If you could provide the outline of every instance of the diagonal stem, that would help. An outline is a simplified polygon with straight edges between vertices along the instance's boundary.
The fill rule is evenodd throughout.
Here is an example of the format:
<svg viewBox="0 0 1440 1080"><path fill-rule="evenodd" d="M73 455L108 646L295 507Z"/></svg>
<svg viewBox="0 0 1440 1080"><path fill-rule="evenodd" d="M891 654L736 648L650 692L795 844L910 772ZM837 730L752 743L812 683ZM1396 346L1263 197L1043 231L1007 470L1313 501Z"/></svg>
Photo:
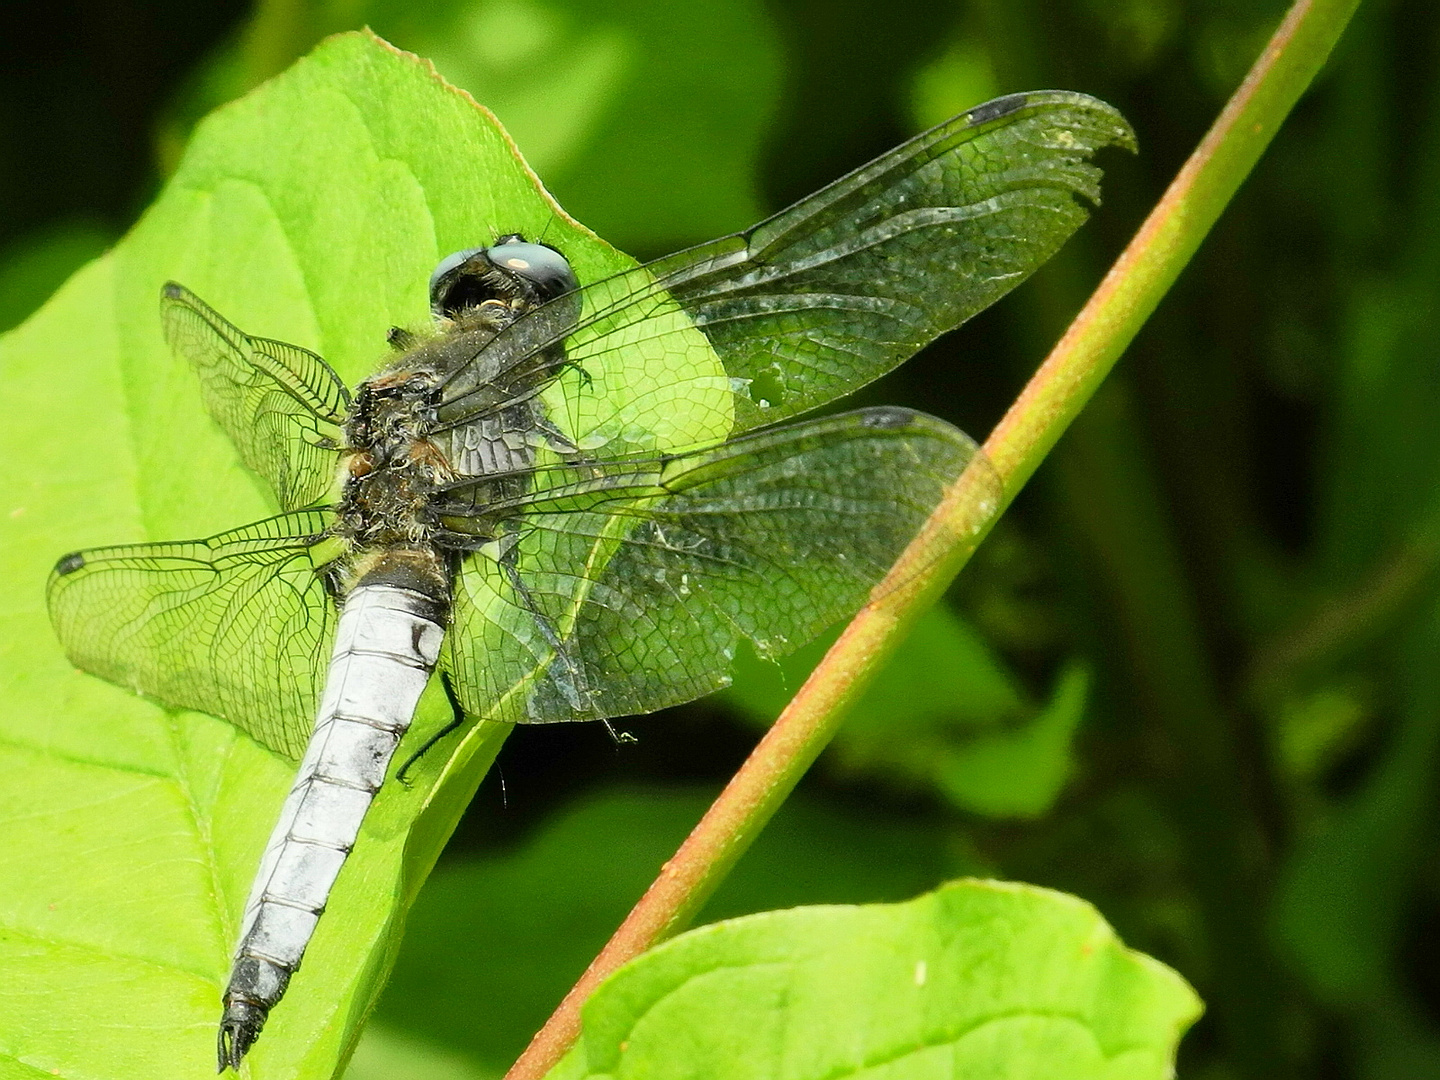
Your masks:
<svg viewBox="0 0 1440 1080"><path fill-rule="evenodd" d="M846 707L863 692L920 612L943 592L1003 508L1011 501L1098 387L1188 261L1332 50L1360 0L1296 0L1246 77L1103 281L987 440L985 451L994 473L979 459L958 479L914 541L831 649L645 894L508 1073L507 1080L538 1080L560 1059L580 1034L580 1008L597 985L623 963L683 928L713 892L839 728ZM1004 492L1000 507L992 496L996 472Z"/></svg>

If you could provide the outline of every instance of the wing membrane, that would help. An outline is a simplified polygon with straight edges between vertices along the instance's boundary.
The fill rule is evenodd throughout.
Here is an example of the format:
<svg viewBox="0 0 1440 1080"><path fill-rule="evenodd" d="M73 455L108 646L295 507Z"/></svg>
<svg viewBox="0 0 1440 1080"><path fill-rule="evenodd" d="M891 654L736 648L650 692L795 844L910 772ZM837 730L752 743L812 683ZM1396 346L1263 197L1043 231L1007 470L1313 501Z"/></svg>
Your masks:
<svg viewBox="0 0 1440 1080"><path fill-rule="evenodd" d="M1088 215L1078 197L1097 202L1100 171L1087 160L1106 145L1134 146L1130 127L1111 106L1082 94L1043 90L995 100L939 125L751 229L662 259L582 289L579 323L566 322L558 302L517 321L487 349L492 361L457 373L448 386L439 415L447 422L463 422L476 403L476 370L495 370L492 349L514 352L498 365L522 363L538 349L566 337L567 357L598 379L612 353L640 348L647 359L637 392L657 398L652 412L663 415L665 391L687 375L685 330L693 320L720 356L727 375L749 387L734 403L736 432L779 420L828 402L885 373L939 335L992 304L1051 256ZM637 422L647 418L643 403L631 409Z"/></svg>
<svg viewBox="0 0 1440 1080"><path fill-rule="evenodd" d="M298 760L311 726L326 668L337 614L315 567L311 550L328 524L326 512L307 511L282 515L204 540L108 547L73 553L59 561L46 589L51 618L69 659L82 669L167 704L206 712L235 724L267 747Z"/></svg>
<svg viewBox="0 0 1440 1080"><path fill-rule="evenodd" d="M336 471L339 428L349 404L348 390L321 357L300 347L243 333L183 286L169 282L162 291L161 312L165 336L173 351L187 359L198 374L208 410L230 437L245 464L270 483L284 511L312 505L327 494Z"/></svg>
<svg viewBox="0 0 1440 1080"><path fill-rule="evenodd" d="M513 722L569 721L641 713L695 698L726 685L736 644L743 635L764 655L784 654L859 606L978 450L964 434L937 419L899 409L872 409L761 432L696 454L558 468L539 478L543 489L513 500L519 526L514 546L497 559L471 556L458 577L445 659L467 712Z"/></svg>

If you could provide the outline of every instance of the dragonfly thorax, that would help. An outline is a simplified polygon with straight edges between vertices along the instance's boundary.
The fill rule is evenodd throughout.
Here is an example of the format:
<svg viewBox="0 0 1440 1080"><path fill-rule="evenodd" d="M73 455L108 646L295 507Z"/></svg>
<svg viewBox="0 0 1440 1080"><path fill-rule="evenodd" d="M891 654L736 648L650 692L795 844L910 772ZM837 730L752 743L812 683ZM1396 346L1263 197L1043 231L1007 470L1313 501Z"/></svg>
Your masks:
<svg viewBox="0 0 1440 1080"><path fill-rule="evenodd" d="M344 426L345 450L337 533L352 545L352 578L358 577L363 552L399 548L426 552L443 543L436 510L437 492L458 479L500 477L494 496L511 493L519 473L533 462L531 439L541 414L527 377L515 385L492 375L478 400L479 414L468 424L449 426L438 424L436 412L446 378L460 367L484 361L484 348L527 307L523 301L511 297L491 300L436 320L438 333L426 337L397 331L390 337L402 350L383 370L360 384Z"/></svg>
<svg viewBox="0 0 1440 1080"><path fill-rule="evenodd" d="M430 524L426 506L435 487L454 477L445 456L426 436L433 424L432 379L425 373L391 372L361 384L345 427L346 447L344 484L339 509L339 533L357 547L392 546L419 547L429 543Z"/></svg>

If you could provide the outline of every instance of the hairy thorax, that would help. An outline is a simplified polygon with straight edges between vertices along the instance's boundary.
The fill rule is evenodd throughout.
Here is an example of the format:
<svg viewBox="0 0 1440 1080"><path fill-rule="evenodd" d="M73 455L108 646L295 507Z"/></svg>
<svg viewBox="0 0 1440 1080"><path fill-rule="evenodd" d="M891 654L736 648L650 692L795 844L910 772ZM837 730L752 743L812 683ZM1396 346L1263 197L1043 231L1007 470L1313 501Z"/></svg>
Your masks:
<svg viewBox="0 0 1440 1080"><path fill-rule="evenodd" d="M435 565L436 574L448 573L436 562L435 547L443 531L437 511L442 491L459 480L492 478L497 492L508 489L533 461L533 448L526 430L536 425L541 410L532 395L507 406L503 391L494 413L454 428L437 423L436 409L446 377L470 361L519 313L511 306L490 302L441 327L436 335L422 339L401 331L391 336L400 352L379 372L360 384L344 427L346 445L341 467L342 488L335 534L350 545L350 581L364 576L384 552Z"/></svg>

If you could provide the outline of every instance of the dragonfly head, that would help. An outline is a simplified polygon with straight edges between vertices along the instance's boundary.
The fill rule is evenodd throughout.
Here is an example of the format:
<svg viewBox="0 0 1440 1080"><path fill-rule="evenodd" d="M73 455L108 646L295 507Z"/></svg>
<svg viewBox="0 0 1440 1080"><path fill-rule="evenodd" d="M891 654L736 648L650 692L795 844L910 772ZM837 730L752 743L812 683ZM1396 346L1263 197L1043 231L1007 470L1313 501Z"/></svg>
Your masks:
<svg viewBox="0 0 1440 1080"><path fill-rule="evenodd" d="M438 318L453 318L488 301L499 301L511 306L526 308L536 306L578 289L578 281L566 258L557 250L545 244L527 242L519 233L499 237L493 246L460 250L444 258L435 269L430 282L431 312Z"/></svg>

